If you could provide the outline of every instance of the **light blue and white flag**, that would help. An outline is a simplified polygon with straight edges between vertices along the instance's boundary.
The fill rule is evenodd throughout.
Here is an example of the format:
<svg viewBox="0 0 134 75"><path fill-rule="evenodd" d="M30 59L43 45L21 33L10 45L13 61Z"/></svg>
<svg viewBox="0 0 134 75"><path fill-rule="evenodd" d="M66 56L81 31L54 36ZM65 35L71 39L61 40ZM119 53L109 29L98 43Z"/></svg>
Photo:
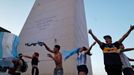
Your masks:
<svg viewBox="0 0 134 75"><path fill-rule="evenodd" d="M66 60L70 57L76 54L77 54L80 49L81 48L76 48L72 50L64 50L62 53L64 60Z"/></svg>
<svg viewBox="0 0 134 75"><path fill-rule="evenodd" d="M0 59L5 58L7 58L14 57L12 58L17 57L18 53L17 52L17 47L19 43L19 37L11 33L4 32L0 32Z"/></svg>

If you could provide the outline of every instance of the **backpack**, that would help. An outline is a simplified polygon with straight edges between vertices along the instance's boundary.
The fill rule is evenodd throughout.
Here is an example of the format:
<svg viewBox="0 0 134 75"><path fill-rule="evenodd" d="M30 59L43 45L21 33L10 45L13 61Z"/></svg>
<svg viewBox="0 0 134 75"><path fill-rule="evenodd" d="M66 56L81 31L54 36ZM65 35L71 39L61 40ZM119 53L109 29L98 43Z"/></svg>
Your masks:
<svg viewBox="0 0 134 75"><path fill-rule="evenodd" d="M20 71L22 72L26 72L28 68L28 66L27 62L26 62L22 59L21 58L22 61L22 65Z"/></svg>

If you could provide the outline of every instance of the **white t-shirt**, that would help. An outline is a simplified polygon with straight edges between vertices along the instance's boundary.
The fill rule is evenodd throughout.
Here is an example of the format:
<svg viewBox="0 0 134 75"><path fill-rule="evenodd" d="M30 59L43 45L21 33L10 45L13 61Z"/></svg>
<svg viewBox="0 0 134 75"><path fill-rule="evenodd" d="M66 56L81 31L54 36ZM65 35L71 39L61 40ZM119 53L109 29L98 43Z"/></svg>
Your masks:
<svg viewBox="0 0 134 75"><path fill-rule="evenodd" d="M78 67L80 65L86 65L86 60L87 60L86 56L86 52L84 51L80 52L79 51L77 58L77 63Z"/></svg>
<svg viewBox="0 0 134 75"><path fill-rule="evenodd" d="M131 68L132 68L132 67L127 56L122 52L121 51L120 55L123 66L122 67L123 69L128 67Z"/></svg>

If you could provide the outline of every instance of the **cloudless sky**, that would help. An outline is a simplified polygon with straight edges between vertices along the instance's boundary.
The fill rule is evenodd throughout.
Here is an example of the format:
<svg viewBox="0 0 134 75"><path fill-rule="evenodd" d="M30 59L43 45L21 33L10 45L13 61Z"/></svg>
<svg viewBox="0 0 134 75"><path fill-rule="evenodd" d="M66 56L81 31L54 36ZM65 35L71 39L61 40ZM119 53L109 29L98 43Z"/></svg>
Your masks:
<svg viewBox="0 0 134 75"><path fill-rule="evenodd" d="M102 41L104 41L103 38L104 35L109 34L113 37L113 42L118 40L129 28L131 24L134 25L134 0L84 0L85 4L85 11L86 15L87 27L89 29L91 28L94 34ZM19 35L20 32L33 5L35 1L36 0L0 0L0 26L9 30L13 33L17 35ZM101 50L97 44L92 50L93 55L91 56L92 62L93 71L93 75L106 75L104 68L103 59L103 55ZM126 47L127 48L134 47L134 31L132 31L132 32L128 37L123 43ZM126 52L127 56L134 58L134 51L129 51L131 52ZM90 35L89 36L89 43L91 43L94 41ZM130 63L133 64L134 66L134 63Z"/></svg>

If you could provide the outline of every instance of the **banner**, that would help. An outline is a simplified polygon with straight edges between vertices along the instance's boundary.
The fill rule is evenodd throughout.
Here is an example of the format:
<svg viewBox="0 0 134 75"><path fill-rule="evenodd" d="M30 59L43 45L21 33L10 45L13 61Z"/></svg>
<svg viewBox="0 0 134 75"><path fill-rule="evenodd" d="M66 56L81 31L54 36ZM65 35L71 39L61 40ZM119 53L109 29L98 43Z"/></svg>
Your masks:
<svg viewBox="0 0 134 75"><path fill-rule="evenodd" d="M3 67L12 67L12 61L11 63L12 59L16 58L18 54L17 49L19 42L19 37L11 33L4 32L0 32L0 66Z"/></svg>
<svg viewBox="0 0 134 75"><path fill-rule="evenodd" d="M19 37L11 33L4 32L0 32L0 59L10 57L16 57L17 55L17 47L19 43Z"/></svg>

